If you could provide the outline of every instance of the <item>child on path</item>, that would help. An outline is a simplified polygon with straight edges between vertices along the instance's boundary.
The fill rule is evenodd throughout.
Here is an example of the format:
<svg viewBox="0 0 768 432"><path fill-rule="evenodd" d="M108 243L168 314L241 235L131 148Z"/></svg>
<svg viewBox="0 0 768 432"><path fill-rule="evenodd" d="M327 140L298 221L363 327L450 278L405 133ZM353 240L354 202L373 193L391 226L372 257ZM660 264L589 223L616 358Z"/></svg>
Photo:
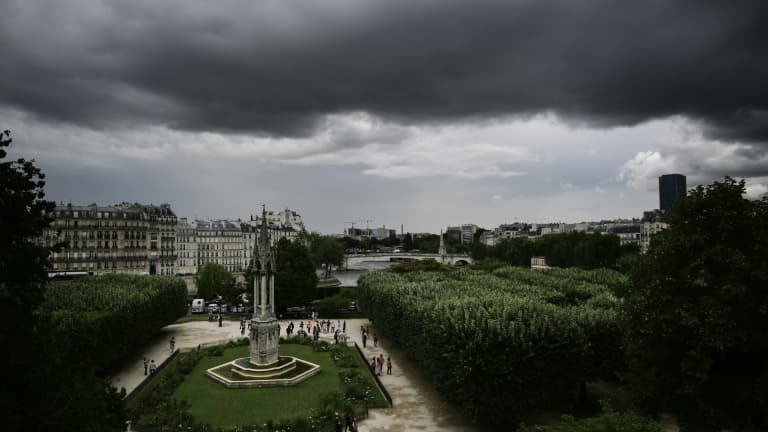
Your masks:
<svg viewBox="0 0 768 432"><path fill-rule="evenodd" d="M392 364L391 357L388 357L387 360L387 375L391 375L392 373Z"/></svg>
<svg viewBox="0 0 768 432"><path fill-rule="evenodd" d="M157 368L157 366L153 358L150 362L149 367L149 374L152 375L156 372Z"/></svg>
<svg viewBox="0 0 768 432"><path fill-rule="evenodd" d="M173 336L172 335L169 342L170 350L173 351L175 347L175 337Z"/></svg>
<svg viewBox="0 0 768 432"><path fill-rule="evenodd" d="M376 333L374 333L373 337L374 347L377 347L378 345L378 337Z"/></svg>

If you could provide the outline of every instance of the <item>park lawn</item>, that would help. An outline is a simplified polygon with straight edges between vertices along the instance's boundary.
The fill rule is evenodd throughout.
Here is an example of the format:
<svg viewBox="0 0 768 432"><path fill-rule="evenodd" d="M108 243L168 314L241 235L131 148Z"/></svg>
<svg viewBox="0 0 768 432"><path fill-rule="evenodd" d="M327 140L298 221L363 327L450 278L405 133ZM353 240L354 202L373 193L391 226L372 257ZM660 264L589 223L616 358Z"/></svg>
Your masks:
<svg viewBox="0 0 768 432"><path fill-rule="evenodd" d="M299 417L308 418L312 409L319 411L322 407L322 397L329 392L342 389L337 367L328 352L313 352L311 346L284 344L280 346L280 355L291 355L321 366L321 370L317 375L295 386L289 387L275 387L248 389L230 389L204 375L207 369L240 357L248 357L248 346L227 348L221 357L203 357L176 391L174 397L179 400L184 400L191 405L190 413L200 421L216 427L229 427L243 425L263 424L270 420L278 420Z"/></svg>

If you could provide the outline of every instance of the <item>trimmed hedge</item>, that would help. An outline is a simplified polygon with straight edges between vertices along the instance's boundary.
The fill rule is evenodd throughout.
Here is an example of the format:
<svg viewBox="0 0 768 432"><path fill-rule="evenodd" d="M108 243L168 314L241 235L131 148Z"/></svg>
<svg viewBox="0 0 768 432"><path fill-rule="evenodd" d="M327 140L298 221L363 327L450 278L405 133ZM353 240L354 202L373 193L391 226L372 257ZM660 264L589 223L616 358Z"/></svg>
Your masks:
<svg viewBox="0 0 768 432"><path fill-rule="evenodd" d="M186 288L182 279L166 276L105 275L85 278L52 286L46 291L45 299L38 312L40 316L51 328L54 343L61 349L79 353L83 363L103 374L124 358L132 354L161 328L172 323L186 314Z"/></svg>
<svg viewBox="0 0 768 432"><path fill-rule="evenodd" d="M373 272L363 276L358 283L360 303L380 330L394 340L427 374L435 385L447 398L466 411L472 419L492 428L504 428L517 423L523 414L535 409L576 403L581 383L592 379L605 377L622 368L621 341L617 312L619 301L608 286L591 282L583 273L580 278L505 266L491 273L468 269L446 272L418 272L399 274L391 272Z"/></svg>
<svg viewBox="0 0 768 432"><path fill-rule="evenodd" d="M583 419L577 419L571 416L563 416L560 423L548 426L522 426L517 432L662 432L662 429L658 423L649 418L630 413L622 414L610 408L607 404L603 404L603 409L602 413L594 417Z"/></svg>

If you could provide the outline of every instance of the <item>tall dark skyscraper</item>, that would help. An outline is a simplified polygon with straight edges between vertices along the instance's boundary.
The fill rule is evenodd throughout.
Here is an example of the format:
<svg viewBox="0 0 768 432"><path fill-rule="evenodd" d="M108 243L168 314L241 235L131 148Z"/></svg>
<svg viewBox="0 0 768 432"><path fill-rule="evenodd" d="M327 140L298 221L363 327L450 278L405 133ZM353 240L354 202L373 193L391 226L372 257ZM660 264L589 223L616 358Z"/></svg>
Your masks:
<svg viewBox="0 0 768 432"><path fill-rule="evenodd" d="M679 174L667 174L659 177L659 189L660 209L663 215L669 213L672 209L676 200L681 196L685 196L686 192L686 176Z"/></svg>

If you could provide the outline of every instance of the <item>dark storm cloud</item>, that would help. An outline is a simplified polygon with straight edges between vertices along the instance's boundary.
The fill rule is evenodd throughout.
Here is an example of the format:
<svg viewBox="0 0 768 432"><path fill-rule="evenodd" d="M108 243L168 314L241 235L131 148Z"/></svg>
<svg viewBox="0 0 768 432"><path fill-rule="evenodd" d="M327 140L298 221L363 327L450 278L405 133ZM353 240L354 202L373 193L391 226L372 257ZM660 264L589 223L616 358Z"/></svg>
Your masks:
<svg viewBox="0 0 768 432"><path fill-rule="evenodd" d="M384 1L177 1L93 2L85 0L40 5L34 0L5 0L0 22L0 103L49 119L96 127L162 124L184 130L212 130L283 135L308 135L318 126L320 115L359 110L409 123L555 112L569 121L599 127L636 124L651 119L680 114L704 122L707 136L727 140L768 143L768 1L617 1L613 0L441 1L388 0Z"/></svg>

